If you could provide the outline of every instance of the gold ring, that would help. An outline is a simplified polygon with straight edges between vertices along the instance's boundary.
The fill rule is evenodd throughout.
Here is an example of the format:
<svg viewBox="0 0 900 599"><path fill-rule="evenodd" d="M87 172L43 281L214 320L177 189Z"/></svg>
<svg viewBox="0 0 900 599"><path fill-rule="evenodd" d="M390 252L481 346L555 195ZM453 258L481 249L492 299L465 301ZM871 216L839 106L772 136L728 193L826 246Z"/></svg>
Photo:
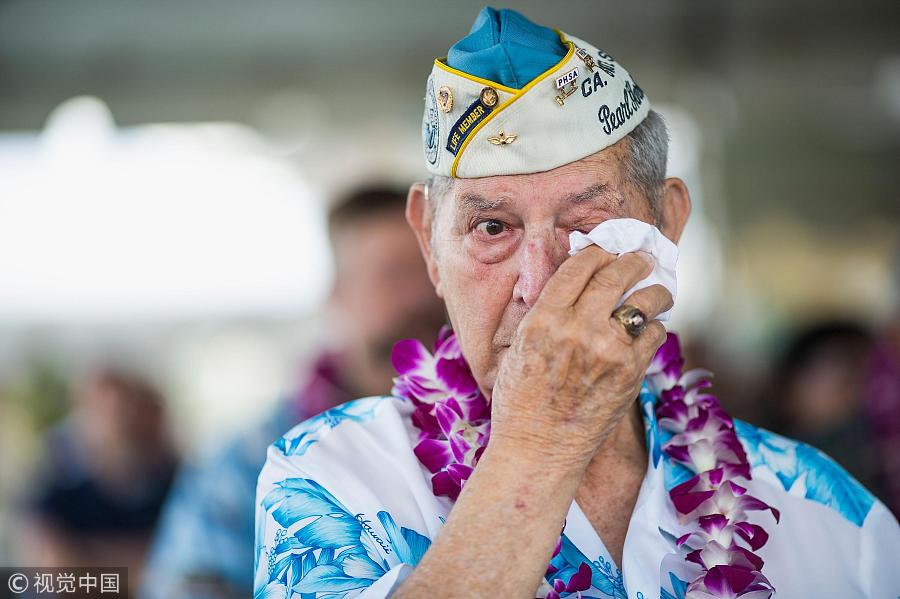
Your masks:
<svg viewBox="0 0 900 599"><path fill-rule="evenodd" d="M625 304L614 310L611 316L620 322L631 337L637 338L646 327L647 321L646 315L638 308L632 305Z"/></svg>

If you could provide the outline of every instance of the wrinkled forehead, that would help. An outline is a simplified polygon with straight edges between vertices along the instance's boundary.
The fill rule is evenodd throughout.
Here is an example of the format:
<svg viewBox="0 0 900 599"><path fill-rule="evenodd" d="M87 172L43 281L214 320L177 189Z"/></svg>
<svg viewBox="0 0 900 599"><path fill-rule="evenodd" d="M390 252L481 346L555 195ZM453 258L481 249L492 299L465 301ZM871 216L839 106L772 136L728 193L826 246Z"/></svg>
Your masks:
<svg viewBox="0 0 900 599"><path fill-rule="evenodd" d="M549 210L561 210L574 207L601 208L617 211L625 205L625 165L622 152L616 147L611 147L588 157L552 170L538 173L466 179L454 179L449 185L449 195L458 210L470 210L486 211L504 208L532 208L543 207Z"/></svg>

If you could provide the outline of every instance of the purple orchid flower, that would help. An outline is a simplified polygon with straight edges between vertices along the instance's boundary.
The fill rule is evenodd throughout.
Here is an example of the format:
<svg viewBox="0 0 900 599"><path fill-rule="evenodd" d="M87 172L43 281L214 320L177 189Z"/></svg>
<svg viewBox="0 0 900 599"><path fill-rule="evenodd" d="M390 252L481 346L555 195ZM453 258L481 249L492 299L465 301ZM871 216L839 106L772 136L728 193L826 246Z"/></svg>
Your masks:
<svg viewBox="0 0 900 599"><path fill-rule="evenodd" d="M771 510L776 522L780 520L780 512L759 499L746 494L746 489L729 479L721 479L720 484L712 484L709 477L704 473L672 489L669 494L682 522L720 513L733 522L746 519L746 511ZM722 472L721 468L713 472Z"/></svg>
<svg viewBox="0 0 900 599"><path fill-rule="evenodd" d="M684 599L768 599L774 593L774 589L766 578L759 572L740 567L721 565L712 568L701 577L689 584Z"/></svg>
<svg viewBox="0 0 900 599"><path fill-rule="evenodd" d="M713 542L730 549L737 546L737 540L741 539L749 546L750 550L756 551L766 543L768 535L762 527L746 522L730 523L727 517L722 514L712 514L698 518L700 530L691 532L680 537L676 542L676 546L680 547L684 545L691 547L695 547Z"/></svg>
<svg viewBox="0 0 900 599"><path fill-rule="evenodd" d="M663 450L674 459L683 463L696 472L703 472L727 464L738 465L746 462L746 455L733 429L733 422L724 421L706 409L700 409L697 417L689 421L682 432L678 433L667 442Z"/></svg>
<svg viewBox="0 0 900 599"><path fill-rule="evenodd" d="M590 565L586 562L582 562L579 567L578 571L572 574L568 582L564 582L560 579L554 579L551 584L553 590L546 595L547 599L560 599L562 593L576 593L575 597L580 599L581 595L580 591L585 591L591 588L592 571Z"/></svg>

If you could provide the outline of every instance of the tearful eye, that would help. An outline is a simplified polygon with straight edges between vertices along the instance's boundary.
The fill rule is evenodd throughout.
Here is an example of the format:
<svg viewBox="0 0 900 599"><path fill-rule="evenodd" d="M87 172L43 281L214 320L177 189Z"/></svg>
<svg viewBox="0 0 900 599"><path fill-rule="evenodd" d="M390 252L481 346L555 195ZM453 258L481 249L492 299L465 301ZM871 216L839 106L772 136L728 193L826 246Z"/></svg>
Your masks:
<svg viewBox="0 0 900 599"><path fill-rule="evenodd" d="M478 224L476 228L480 231L490 236L496 236L503 232L505 226L500 221L494 220L487 220Z"/></svg>

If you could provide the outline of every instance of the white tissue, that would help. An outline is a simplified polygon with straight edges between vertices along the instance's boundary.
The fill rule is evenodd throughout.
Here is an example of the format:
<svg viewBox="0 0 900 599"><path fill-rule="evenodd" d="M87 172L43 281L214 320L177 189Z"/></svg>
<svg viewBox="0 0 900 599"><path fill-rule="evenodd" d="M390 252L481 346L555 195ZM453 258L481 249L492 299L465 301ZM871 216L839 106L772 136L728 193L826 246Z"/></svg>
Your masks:
<svg viewBox="0 0 900 599"><path fill-rule="evenodd" d="M654 267L652 273L626 292L619 301L616 307L620 306L628 296L639 290L655 284L663 285L671 294L674 302L676 295L676 268L678 256L678 248L655 227L645 222L630 218L606 220L586 234L576 230L570 234L570 256L590 245L594 244L608 252L620 255L628 252L643 251L650 254L654 259ZM655 317L661 321L667 321L672 311L671 309Z"/></svg>

